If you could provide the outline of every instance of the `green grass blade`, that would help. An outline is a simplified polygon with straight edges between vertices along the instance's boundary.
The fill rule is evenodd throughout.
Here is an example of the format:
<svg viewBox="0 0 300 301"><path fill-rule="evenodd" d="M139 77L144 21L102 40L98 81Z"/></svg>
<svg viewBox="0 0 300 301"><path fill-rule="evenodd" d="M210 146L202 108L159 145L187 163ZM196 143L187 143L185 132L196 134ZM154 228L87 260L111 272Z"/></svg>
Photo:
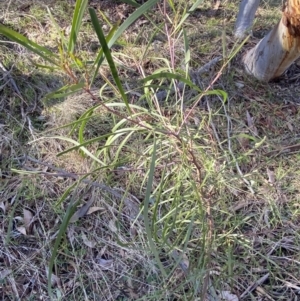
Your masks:
<svg viewBox="0 0 300 301"><path fill-rule="evenodd" d="M56 62L58 61L58 56L51 51L44 47L39 45L32 41L27 38L21 34L13 30L8 28L0 23L0 33L7 37L9 39L23 46L29 50L33 52L50 63L54 65L60 65Z"/></svg>
<svg viewBox="0 0 300 301"><path fill-rule="evenodd" d="M123 34L126 29L136 21L139 17L147 12L150 8L156 4L159 0L150 0L141 6L125 20L112 37L110 40L106 39L107 41L108 48L110 49L121 35ZM98 73L98 71L104 59L102 49L101 49L99 53L95 62L96 68L92 82L93 83Z"/></svg>
<svg viewBox="0 0 300 301"><path fill-rule="evenodd" d="M87 6L88 0L77 0L76 3L73 17L72 22L72 26L69 39L68 52L70 53L74 53L74 51L78 35L82 23L82 19Z"/></svg>
<svg viewBox="0 0 300 301"><path fill-rule="evenodd" d="M91 111L93 111L103 105L99 104L94 106L89 109L77 120L49 130L47 130L43 133L54 132L60 129L72 127L69 134L71 136L78 127L80 127L81 123L91 118L89 115ZM130 104L131 108L136 110L140 112L132 117L134 117L140 115L145 115L150 116L149 111L146 109L136 105ZM122 103L110 103L106 105L111 108L119 107L121 108L126 107L126 105ZM153 117L157 117L155 113L152 113ZM95 139L94 137L91 141ZM102 116L100 115L95 115L98 116ZM108 135L104 135L105 137Z"/></svg>
<svg viewBox="0 0 300 301"><path fill-rule="evenodd" d="M152 237L151 224L148 214L149 210L149 204L151 197L151 193L153 185L154 174L155 170L156 154L156 140L154 140L153 150L152 155L150 166L149 174L148 176L148 180L145 197L144 201L143 212L145 228L147 235L149 246L151 250L155 257L157 263L164 277L167 277L167 274L160 260L158 252L156 248Z"/></svg>
<svg viewBox="0 0 300 301"><path fill-rule="evenodd" d="M183 30L184 42L184 47L185 59L186 75L188 78L189 70L189 65L191 58L191 54L189 44L188 38L186 32L186 30Z"/></svg>
<svg viewBox="0 0 300 301"><path fill-rule="evenodd" d="M87 140L81 144L76 145L65 150L57 154L57 156L61 156L69 152L80 149L80 148L99 141L104 140L112 135L111 133L107 133L109 134L102 135L98 137L97 137Z"/></svg>
<svg viewBox="0 0 300 301"><path fill-rule="evenodd" d="M81 83L69 85L64 86L53 92L46 94L42 100L44 102L50 99L52 99L63 98L67 96L75 93L79 91L84 87L85 83Z"/></svg>
<svg viewBox="0 0 300 301"><path fill-rule="evenodd" d="M69 224L69 222L74 213L75 213L77 204L79 203L80 199L74 200L74 196L68 206L64 217L59 229L52 252L51 257L49 262L48 273L48 293L51 298L53 296L52 292L51 285L52 272L55 260L58 252L59 246ZM83 176L77 183L77 188L81 181L87 176ZM68 193L70 193L72 189L67 189ZM64 194L63 197L66 198L66 194ZM58 202L60 203L64 200L60 201ZM73 185L70 187L73 188Z"/></svg>
<svg viewBox="0 0 300 301"><path fill-rule="evenodd" d="M65 35L64 37L63 31L59 26L55 20L52 14L50 9L49 8L48 6L47 9L47 10L51 20L56 30L60 37L62 45L64 45L64 49L67 49L67 41Z"/></svg>
<svg viewBox="0 0 300 301"><path fill-rule="evenodd" d="M45 65L36 63L31 60L29 60L35 67L48 70L51 72L55 71L60 69L61 68Z"/></svg>
<svg viewBox="0 0 300 301"><path fill-rule="evenodd" d="M92 23L97 35L108 63L113 77L115 82L122 97L123 101L126 105L129 112L131 112L131 110L129 106L127 97L123 88L116 68L111 54L101 27L98 21L98 19L94 9L90 8L89 11L91 17Z"/></svg>
<svg viewBox="0 0 300 301"><path fill-rule="evenodd" d="M108 46L110 48L124 32L127 28L131 25L141 16L147 12L150 8L156 4L159 0L150 0L148 1L137 9L137 10L128 17L119 28L111 40L109 41Z"/></svg>
<svg viewBox="0 0 300 301"><path fill-rule="evenodd" d="M184 252L185 253L187 253L187 247L189 242L192 235L193 229L194 224L195 216L193 215L188 227L187 232L186 229L183 231L186 231L186 233L184 241L184 245L181 251L182 253L177 259L174 265L174 266L169 273L169 277L172 275L175 270L180 264L180 262L182 262Z"/></svg>
<svg viewBox="0 0 300 301"><path fill-rule="evenodd" d="M155 79L165 79L174 80L174 79L182 82L186 84L192 88L199 92L201 92L200 88L194 84L188 79L178 74L171 73L167 72L159 72L161 73L156 73L146 77L141 80L143 84L144 83L145 83Z"/></svg>
<svg viewBox="0 0 300 301"><path fill-rule="evenodd" d="M139 5L136 1L132 0L119 0L122 2L130 5L134 7L140 7L140 3Z"/></svg>
<svg viewBox="0 0 300 301"><path fill-rule="evenodd" d="M225 91L218 89L214 90L213 90L205 92L204 95L218 95L222 97L223 99L223 103L227 103L226 102L228 98L228 94Z"/></svg>
<svg viewBox="0 0 300 301"><path fill-rule="evenodd" d="M20 204L17 200L13 205L11 209L10 208L10 213L8 225L6 232L6 236L4 241L4 245L6 246L10 244L11 239L11 235L13 230L14 221L15 211ZM18 193L14 196L13 200L17 199L19 197L19 193ZM11 168L12 172L20 172L12 169Z"/></svg>
<svg viewBox="0 0 300 301"><path fill-rule="evenodd" d="M91 86L95 79L98 74L99 69L104 60L104 58L103 49L101 48L93 65L94 67L96 66L94 74L92 79L91 84ZM114 35L119 25L119 21L118 23L114 25L106 37L106 40L108 44L109 42Z"/></svg>
<svg viewBox="0 0 300 301"><path fill-rule="evenodd" d="M66 141L71 143L79 147L77 148L82 151L82 152L88 156L96 162L102 165L103 166L106 164L92 154L89 150L82 146L76 141L70 138L65 137L61 136L53 136L51 137L47 137L47 139L57 139ZM56 156L62 155L63 151L62 153L60 153ZM45 138L46 137L42 138L45 139Z"/></svg>
<svg viewBox="0 0 300 301"><path fill-rule="evenodd" d="M80 144L84 143L84 131L87 123L89 119L90 118L85 118L81 123L80 128L79 126L78 139ZM87 117L91 117L93 113L93 110L89 111L89 113L85 116Z"/></svg>
<svg viewBox="0 0 300 301"><path fill-rule="evenodd" d="M96 59L93 64L96 67L92 82L97 75L100 67L103 62L104 58L103 49L101 48L98 54ZM107 44L108 43L114 35L119 26L119 22L113 26L106 37Z"/></svg>
<svg viewBox="0 0 300 301"><path fill-rule="evenodd" d="M73 121L71 132L70 130L69 136L71 136L78 127L80 128L82 127L82 123L86 124L91 117L92 116L93 116L95 108L99 107L99 105L98 105L89 109L80 116L79 119L74 122ZM70 124L69 125L70 127Z"/></svg>
<svg viewBox="0 0 300 301"><path fill-rule="evenodd" d="M55 204L55 208L56 210L60 208L61 204L65 201L70 194L72 189L74 189L77 184L78 186L78 184L76 181L75 183L71 185L64 191L62 195L59 199Z"/></svg>
<svg viewBox="0 0 300 301"><path fill-rule="evenodd" d="M101 48L93 65L93 66L97 66L96 67L93 78L91 82L91 86L94 81L97 75L98 75L99 69L102 64L104 60L104 58L103 49ZM111 29L106 37L106 40L108 44L110 40L114 35L117 29L118 29L119 23L118 23L114 25L112 29Z"/></svg>
<svg viewBox="0 0 300 301"><path fill-rule="evenodd" d="M157 193L154 193L155 197L155 202L153 206L153 212L152 225L151 230L154 235L154 238L157 243L159 241L158 234L159 233L157 225L157 218L159 215L159 207L160 201L162 197L162 194L165 183L165 177L167 166L165 165L162 171L161 181L159 185L158 184L158 189Z"/></svg>
<svg viewBox="0 0 300 301"><path fill-rule="evenodd" d="M168 1L168 3L171 8L173 11L174 12L176 12L175 6L173 1L169 0Z"/></svg>
<svg viewBox="0 0 300 301"><path fill-rule="evenodd" d="M189 10L189 11L185 13L183 17L181 19L178 25L176 26L175 31L181 27L181 26L194 10L198 8L199 6L204 0L197 0L192 6Z"/></svg>

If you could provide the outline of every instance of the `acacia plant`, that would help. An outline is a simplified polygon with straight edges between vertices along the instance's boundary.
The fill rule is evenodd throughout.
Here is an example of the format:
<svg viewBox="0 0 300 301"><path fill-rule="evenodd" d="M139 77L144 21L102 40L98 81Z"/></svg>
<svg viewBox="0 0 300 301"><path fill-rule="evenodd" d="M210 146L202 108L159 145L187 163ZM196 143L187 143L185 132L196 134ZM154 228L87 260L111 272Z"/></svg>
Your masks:
<svg viewBox="0 0 300 301"><path fill-rule="evenodd" d="M205 95L217 95L225 103L228 95L222 90L211 90L213 82L203 91L193 83L189 76L190 51L186 32L180 28L192 11L198 7L202 0L197 0L190 8L186 7L183 16L172 25L173 33L166 24L165 28L171 46L172 44L170 36L175 34L184 38L186 72L177 71L174 59L170 64L164 59L166 66L161 67L139 81L140 87L145 93L140 97L148 102L150 109L136 104L130 104L127 99L128 92L126 92L119 77L111 48L128 27L159 1L150 0L138 7L121 25L115 24L105 36L94 9L89 8L89 17L101 47L93 61L85 61L76 49L79 32L88 4L88 0L77 0L70 33L67 37L55 21L49 9L49 14L60 36L56 51L51 51L9 28L0 24L0 33L38 55L37 66L51 71L56 70L65 74L67 84L59 89L49 94L45 98L62 98L79 91L83 92L93 101L93 105L74 122L64 126L72 128L72 137L53 136L45 138L68 141L72 146L56 155L62 155L72 151L77 151L92 160L92 172L80 178L65 191L56 205L69 201L67 198L80 184L95 183L87 179L91 174L108 169L117 169L119 162L125 160L119 156L124 146L135 136L148 146L141 157L136 159L145 168L145 176L142 180L142 186L146 187L140 213L145 227L147 251L153 255L160 273L167 283L183 257L178 255L172 268L164 266L160 258L160 250L176 255L179 250L186 251L196 224L202 237L194 250L196 255L201 247L201 256L195 256L195 274L190 276L191 286L196 294L201 294L204 301L209 287L210 266L212 261L213 236L213 224L211 212L211 199L204 197L204 187L210 186L206 183L211 179L215 180L214 171L210 169L203 176L202 165L207 156L207 148L198 143L200 130L195 128L195 135L186 129L187 120ZM166 82L171 87L177 88L178 81L191 87L198 93L187 113L183 111L184 106L182 96L179 118L169 119L161 113L160 104L157 98L157 88L164 87ZM56 238L48 265L48 293L52 296L52 273L56 260L59 246L78 204L79 200L71 198ZM90 139L86 138L83 133L88 120L100 107L112 120L112 127L103 134ZM96 94L94 82L99 73L99 69L105 61L110 70L110 78L103 77L104 84ZM129 187L124 195L105 185L99 185L104 192L116 195L123 201L126 197ZM175 10L173 1L164 1L162 10L167 23L166 7L167 3ZM162 167L161 179L157 176L155 167L158 163ZM109 99L105 98L103 91L105 87L111 87ZM89 146L95 143L102 143L97 150L90 150ZM176 240L170 241L171 234L176 232ZM174 57L174 47L170 47L170 56ZM201 288L197 284L199 276L203 282ZM114 156L110 157L110 150L115 147ZM220 77L221 72L215 77L214 82ZM162 205L165 215L159 210ZM183 190L187 194L186 198L182 194ZM175 154L179 161L174 161ZM172 160L172 164L168 164L168 160ZM158 184L155 188L154 179ZM73 138L78 132L78 138ZM128 0L125 2L136 3Z"/></svg>

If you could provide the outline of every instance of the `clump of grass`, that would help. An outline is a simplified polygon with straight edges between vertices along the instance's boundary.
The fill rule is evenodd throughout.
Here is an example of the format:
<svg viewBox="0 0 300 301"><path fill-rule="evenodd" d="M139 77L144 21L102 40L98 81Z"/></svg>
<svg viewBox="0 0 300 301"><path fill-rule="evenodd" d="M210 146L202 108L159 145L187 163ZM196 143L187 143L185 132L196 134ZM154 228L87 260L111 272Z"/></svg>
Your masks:
<svg viewBox="0 0 300 301"><path fill-rule="evenodd" d="M90 15L102 47L94 64L88 62L93 56L83 45L79 29L87 1L77 1L77 12L74 16L70 37L61 35L53 23L59 14L53 14L52 27L61 41L61 48L53 53L54 69L46 69L53 77L65 75L63 79L66 85L44 97L44 108L40 108L47 132L38 133L37 128L28 126L30 121L41 117L31 116L22 126L30 141L22 141L27 150L27 158L13 142L6 143L15 153L16 165L11 166L13 173L5 182L2 194L8 200L1 202L2 225L7 238L3 248L6 260L14 264L4 269L5 297L14 295L20 298L34 298L37 293L45 298L68 300L86 299L99 300L217 300L229 294L244 301L256 298L291 299L296 296L298 255L298 158L296 140L298 109L292 104L271 103L276 85L267 86L252 82L233 65L228 68L228 62L241 47L237 45L226 45L222 30L213 31L215 27L221 27L222 17L217 16L207 29L216 36L216 45L208 46L219 55L224 55L222 62L199 79L196 86L190 77L190 65L194 65L192 53L202 45L189 39L189 12L202 3L168 2L158 3L153 12L144 5L145 20L148 25L147 31L163 34L164 38L159 49L152 43L156 34L149 39L124 37L121 49L111 47L125 27L111 27L104 37L94 13ZM30 275L22 284L21 277L26 269ZM151 18L154 12L156 20L166 23L156 25ZM46 49L35 47L36 54ZM27 250L34 250L33 255L28 255ZM27 90L26 97L33 99ZM202 61L211 59L209 54ZM133 45L138 39L140 46ZM20 101L16 107L25 105ZM131 34L128 26L126 34ZM44 86L44 82L34 84Z"/></svg>

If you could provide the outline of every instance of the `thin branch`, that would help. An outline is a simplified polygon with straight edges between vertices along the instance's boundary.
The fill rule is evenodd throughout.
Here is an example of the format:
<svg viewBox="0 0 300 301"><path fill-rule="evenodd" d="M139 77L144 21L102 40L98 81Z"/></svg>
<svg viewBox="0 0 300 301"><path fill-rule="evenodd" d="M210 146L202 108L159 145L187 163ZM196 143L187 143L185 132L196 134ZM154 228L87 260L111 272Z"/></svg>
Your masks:
<svg viewBox="0 0 300 301"><path fill-rule="evenodd" d="M220 70L215 77L208 86L200 95L193 105L189 112L185 117L177 132L178 135L182 129L183 126L186 122L190 116L190 115L195 109L205 95L205 93L209 91L213 86L215 82L219 79L222 74L223 71L227 64L224 64L221 68Z"/></svg>
<svg viewBox="0 0 300 301"><path fill-rule="evenodd" d="M262 284L268 279L270 274L268 272L267 274L258 279L258 280L249 286L240 297L240 299L241 299L245 298L248 294L255 290L256 288Z"/></svg>
<svg viewBox="0 0 300 301"><path fill-rule="evenodd" d="M10 71L6 70L6 69L2 63L0 61L0 68L3 72L6 77L8 77L8 81L9 81L13 89L16 93L21 99L22 100L25 102L25 100L24 100L20 91L15 81L11 75L10 74L12 69L12 67Z"/></svg>
<svg viewBox="0 0 300 301"><path fill-rule="evenodd" d="M80 178L80 174L71 173L63 169L59 168L56 167L50 164L40 161L29 156L23 156L16 159L23 160L24 160L23 167L26 170L35 174L39 174L41 175L59 177L70 178L75 180L79 180ZM100 189L105 191L120 199L124 197L125 196L121 193L117 192L116 189L114 189L104 184L99 182L86 179L83 179L81 182ZM58 171L54 173L49 172L39 171L33 170L26 167L24 165L26 161L30 161L34 163L48 167L53 170Z"/></svg>

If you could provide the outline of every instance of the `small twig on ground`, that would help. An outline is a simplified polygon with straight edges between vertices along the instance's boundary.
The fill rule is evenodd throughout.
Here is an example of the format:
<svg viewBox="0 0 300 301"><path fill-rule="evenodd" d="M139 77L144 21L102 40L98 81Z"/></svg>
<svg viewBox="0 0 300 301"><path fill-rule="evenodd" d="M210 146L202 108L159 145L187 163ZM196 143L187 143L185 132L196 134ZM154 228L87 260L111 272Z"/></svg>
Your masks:
<svg viewBox="0 0 300 301"><path fill-rule="evenodd" d="M9 81L13 88L13 89L20 98L24 101L24 100L20 91L15 81L11 75L10 76L11 70L10 71L6 70L6 69L2 63L0 61L0 67L6 77L8 77L8 81Z"/></svg>
<svg viewBox="0 0 300 301"><path fill-rule="evenodd" d="M298 153L300 152L300 144L296 144L294 145L284 146L279 148L279 149L274 150L267 153L264 155L266 156L274 158L279 156L282 155L289 155L293 154Z"/></svg>
<svg viewBox="0 0 300 301"><path fill-rule="evenodd" d="M191 74L195 73L195 74L199 75L207 72L220 61L223 59L221 58L223 57L219 56L206 63L206 64L195 71L191 71Z"/></svg>
<svg viewBox="0 0 300 301"><path fill-rule="evenodd" d="M76 180L80 180L80 175L73 173L68 172L64 170L51 165L28 156L23 156L16 159L23 160L24 160L23 167L26 170L35 174L40 174L48 176L60 177L69 178ZM124 198L124 194L118 192L114 189L102 183L86 179L82 179L81 182L97 188L99 188L109 193L115 197L120 198L120 199ZM55 173L47 172L34 170L30 170L29 168L24 167L25 161L29 161L48 167L53 170L58 171Z"/></svg>
<svg viewBox="0 0 300 301"><path fill-rule="evenodd" d="M262 284L268 279L270 274L268 272L267 274L258 279L258 280L249 286L240 297L240 299L241 299L245 298L248 294L255 290L256 288Z"/></svg>

